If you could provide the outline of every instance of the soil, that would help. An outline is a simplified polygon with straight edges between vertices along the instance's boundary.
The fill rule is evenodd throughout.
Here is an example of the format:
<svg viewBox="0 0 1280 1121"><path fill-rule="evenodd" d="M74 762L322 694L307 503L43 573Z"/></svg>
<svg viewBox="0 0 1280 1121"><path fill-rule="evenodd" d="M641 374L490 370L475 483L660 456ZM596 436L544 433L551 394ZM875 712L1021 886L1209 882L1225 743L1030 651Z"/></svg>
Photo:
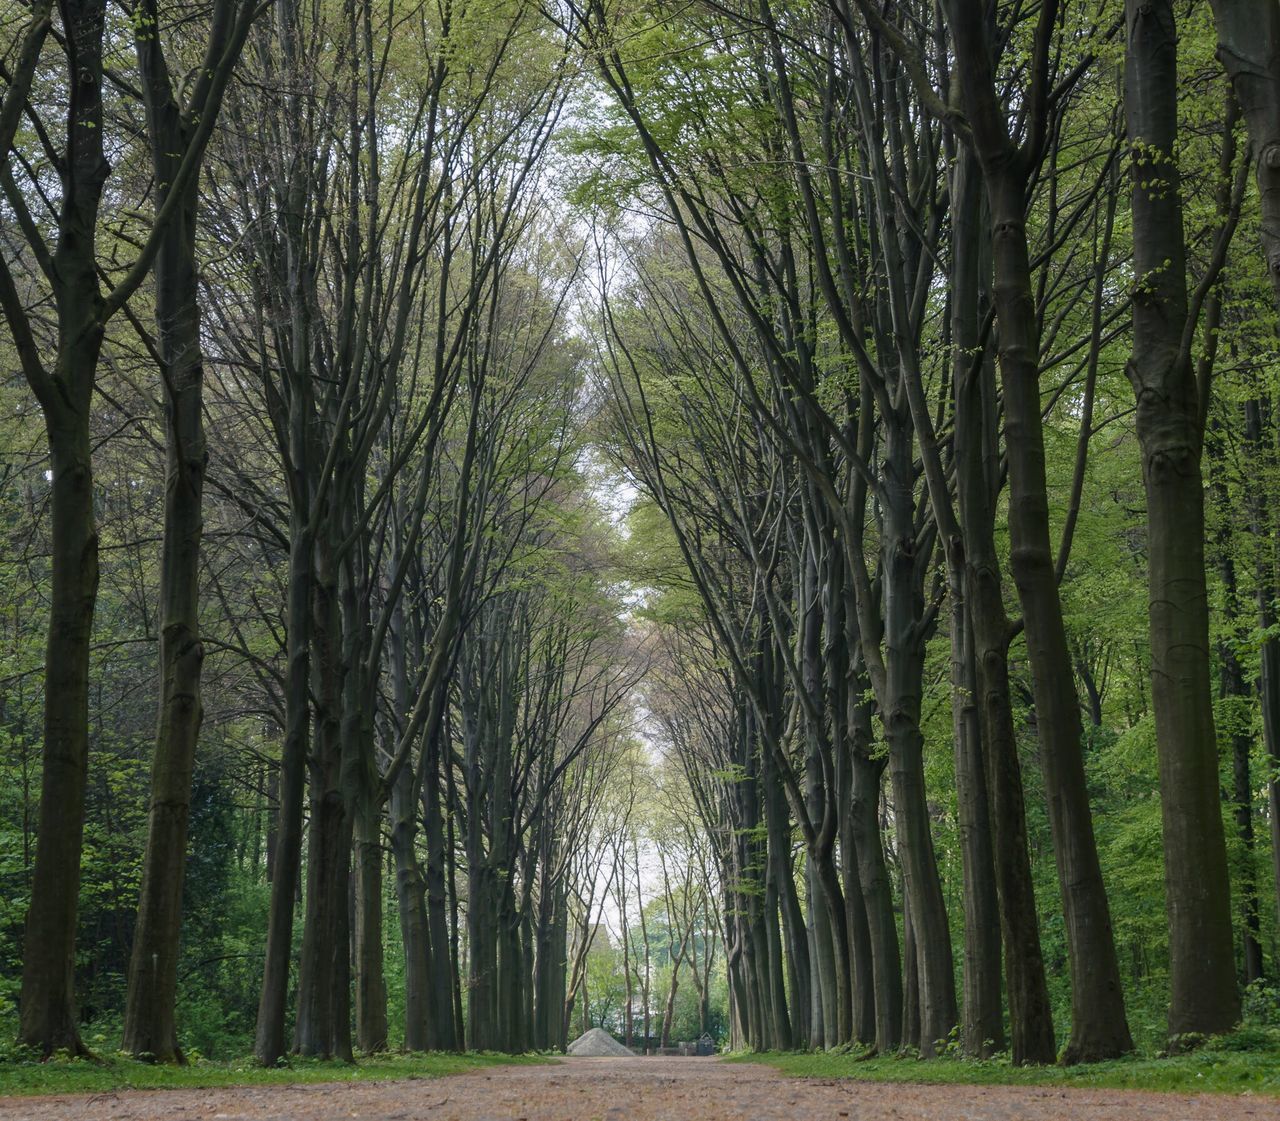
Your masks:
<svg viewBox="0 0 1280 1121"><path fill-rule="evenodd" d="M1089 1089L910 1085L788 1078L767 1067L692 1058L573 1058L543 1065L497 1068L440 1079L184 1090L137 1091L43 1098L0 1098L0 1121L337 1121L358 1118L368 1121L819 1121L844 1118L865 1121L1168 1121L1280 1121L1280 1100L1247 1096L1173 1094Z"/></svg>

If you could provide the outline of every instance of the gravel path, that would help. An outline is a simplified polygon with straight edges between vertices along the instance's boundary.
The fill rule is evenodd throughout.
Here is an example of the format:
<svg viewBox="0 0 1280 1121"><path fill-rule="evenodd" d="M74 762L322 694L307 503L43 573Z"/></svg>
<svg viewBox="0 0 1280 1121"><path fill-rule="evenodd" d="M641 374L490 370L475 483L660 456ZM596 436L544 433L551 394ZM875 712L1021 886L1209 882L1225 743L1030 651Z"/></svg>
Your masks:
<svg viewBox="0 0 1280 1121"><path fill-rule="evenodd" d="M844 1118L866 1121L1151 1121L1280 1121L1280 1099L1051 1088L938 1086L789 1079L765 1066L683 1058L574 1058L544 1065L497 1068L442 1079L191 1090L138 1091L43 1098L0 1098L0 1121L335 1121L359 1118L369 1121L820 1121Z"/></svg>

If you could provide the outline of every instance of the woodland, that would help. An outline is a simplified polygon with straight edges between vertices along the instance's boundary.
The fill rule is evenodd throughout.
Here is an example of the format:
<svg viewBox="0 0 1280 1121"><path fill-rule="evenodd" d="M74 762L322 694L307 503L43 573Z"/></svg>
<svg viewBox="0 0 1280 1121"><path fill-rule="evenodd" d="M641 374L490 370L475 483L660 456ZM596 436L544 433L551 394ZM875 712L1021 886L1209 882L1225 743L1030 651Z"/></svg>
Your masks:
<svg viewBox="0 0 1280 1121"><path fill-rule="evenodd" d="M1280 1L1225 0L0 0L0 1062L120 1053L160 1064L251 1055L258 1065L403 1052L555 1052L593 1026L642 1051L708 1035L725 1048L1078 1063L1193 1049L1219 1036L1280 1048Z"/></svg>

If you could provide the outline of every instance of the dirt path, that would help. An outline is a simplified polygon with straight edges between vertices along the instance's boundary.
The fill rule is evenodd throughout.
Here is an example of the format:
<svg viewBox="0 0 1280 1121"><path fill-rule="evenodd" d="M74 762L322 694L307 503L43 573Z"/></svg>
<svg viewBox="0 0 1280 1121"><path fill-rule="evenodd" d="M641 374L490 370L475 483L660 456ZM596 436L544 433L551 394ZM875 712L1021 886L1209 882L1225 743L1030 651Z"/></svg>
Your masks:
<svg viewBox="0 0 1280 1121"><path fill-rule="evenodd" d="M866 1121L1163 1121L1280 1121L1280 1099L1050 1088L934 1086L787 1079L766 1066L722 1063L711 1059L571 1059L541 1066L505 1067L433 1080L108 1093L44 1098L0 1098L0 1121L335 1121L359 1118L368 1121L819 1121L843 1118Z"/></svg>

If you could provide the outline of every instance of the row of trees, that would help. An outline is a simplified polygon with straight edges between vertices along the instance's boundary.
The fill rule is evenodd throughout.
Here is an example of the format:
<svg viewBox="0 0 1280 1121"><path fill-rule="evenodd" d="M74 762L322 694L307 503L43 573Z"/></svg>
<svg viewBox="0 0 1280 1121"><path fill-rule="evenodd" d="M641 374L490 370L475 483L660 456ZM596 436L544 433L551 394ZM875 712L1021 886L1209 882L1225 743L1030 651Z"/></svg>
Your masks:
<svg viewBox="0 0 1280 1121"><path fill-rule="evenodd" d="M683 987L712 1026L713 972L725 968L731 1038L750 1047L1010 1048L1016 1062L1105 1059L1154 1034L1181 1042L1237 1024L1243 988L1275 972L1280 851L1276 379L1275 60L1261 56L1275 12L1240 1L1012 5L814 0L805 4L421 3L205 0L166 6L12 0L0 44L0 311L3 316L3 773L4 970L25 1045L82 1052L81 1012L118 1026L131 1053L176 1060L200 991L263 1061L381 1049L560 1047L577 1019L669 1039ZM593 946L612 923L624 1006L593 990ZM613 468L638 492L624 548L611 518L626 494L601 478ZM636 791L658 776L654 821L640 830Z"/></svg>
<svg viewBox="0 0 1280 1121"><path fill-rule="evenodd" d="M597 819L596 831L578 841L595 871L569 901L574 930L570 942L567 1013L581 1033L601 1026L639 1053L701 1039L704 1034L721 1041L728 1034L726 989L722 951L728 917L717 905L718 873L699 817L675 755L647 755L636 749L610 789L599 794L606 807Z"/></svg>
<svg viewBox="0 0 1280 1121"><path fill-rule="evenodd" d="M120 1014L125 1050L165 1062L183 1058L178 989L219 959L249 959L257 1009L238 1007L259 1061L385 1049L397 1008L396 1036L409 1050L563 1046L571 902L590 868L577 847L624 752L622 709L639 670L613 603L609 527L594 498L579 424L583 348L571 338L565 309L579 254L551 203L548 146L569 94L566 39L526 4L216 3L12 4L2 19L0 304L8 330L0 353L26 384L5 384L6 625L16 652L3 683L7 763L22 785L6 792L7 837L21 840L5 893L28 904L9 918L7 968L20 964L18 1040L42 1052L84 1053L77 986L104 1019ZM255 902L248 950L198 942L233 877ZM119 879L109 904L81 890L81 862ZM134 819L108 873L94 841ZM394 947L400 993L388 994L387 947ZM33 665L39 626L48 625L43 673Z"/></svg>
<svg viewBox="0 0 1280 1121"><path fill-rule="evenodd" d="M675 609L660 612L676 683L656 706L680 750L720 870L735 1030L754 1047L910 1044L929 1056L953 1039L975 1056L1010 1046L1015 1062L1102 1060L1133 1049L1125 996L1140 969L1122 969L1095 818L1100 737L1142 728L1156 761L1136 768L1160 813L1164 906L1156 984L1174 1042L1229 1030L1241 1019L1241 986L1264 975L1263 930L1276 922L1254 864L1264 820L1276 821L1275 309L1270 299L1274 60L1254 58L1272 10L1224 0L1208 12L1178 3L994 5L823 1L806 4L580 5L572 27L607 97L579 143L588 160L578 196L619 220L599 281L598 345L612 454L667 523L668 551L654 558ZM1103 540L1106 509L1137 511L1118 540ZM1106 618L1132 590L1146 598L1146 617ZM1056 876L1035 874L1047 848Z"/></svg>

